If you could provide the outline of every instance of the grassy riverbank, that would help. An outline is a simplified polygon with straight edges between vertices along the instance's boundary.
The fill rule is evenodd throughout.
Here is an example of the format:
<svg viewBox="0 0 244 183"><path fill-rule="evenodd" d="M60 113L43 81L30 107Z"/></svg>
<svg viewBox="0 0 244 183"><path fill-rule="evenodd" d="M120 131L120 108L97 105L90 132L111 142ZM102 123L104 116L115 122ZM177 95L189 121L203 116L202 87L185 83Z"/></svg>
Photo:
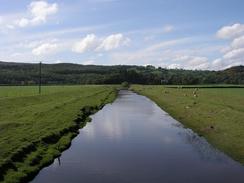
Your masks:
<svg viewBox="0 0 244 183"><path fill-rule="evenodd" d="M244 164L244 88L214 88L208 87L196 89L190 87L188 88L160 86L154 86L132 85L130 88L139 93L148 97L154 101L162 108L187 127L192 129L199 134L203 136L216 147L234 158Z"/></svg>
<svg viewBox="0 0 244 183"><path fill-rule="evenodd" d="M25 182L33 176L44 166L52 162L55 157L59 156L61 152L69 146L72 138L76 135L80 126L84 125L83 121L87 120L88 116L101 108L105 104L113 101L116 96L116 90L115 86L49 86L43 87L41 96L38 93L38 87L0 87L0 173L0 182Z"/></svg>

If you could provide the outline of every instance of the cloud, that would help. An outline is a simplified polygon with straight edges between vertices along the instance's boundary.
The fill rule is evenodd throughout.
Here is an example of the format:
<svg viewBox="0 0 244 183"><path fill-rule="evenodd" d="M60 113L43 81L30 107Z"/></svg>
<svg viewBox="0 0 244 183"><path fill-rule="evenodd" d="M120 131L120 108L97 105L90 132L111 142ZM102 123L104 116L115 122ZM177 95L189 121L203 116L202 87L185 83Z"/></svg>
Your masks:
<svg viewBox="0 0 244 183"><path fill-rule="evenodd" d="M244 64L243 60L237 59L228 59L222 58L218 58L214 60L211 64L211 65L210 69L213 70L220 70L228 68L234 66L242 65Z"/></svg>
<svg viewBox="0 0 244 183"><path fill-rule="evenodd" d="M83 53L87 51L90 51L96 49L96 48L98 44L98 38L93 34L88 34L86 37L77 42L73 45L72 51L78 53Z"/></svg>
<svg viewBox="0 0 244 183"><path fill-rule="evenodd" d="M6 28L10 29L14 29L15 28L14 25L8 24L7 23Z"/></svg>
<svg viewBox="0 0 244 183"><path fill-rule="evenodd" d="M166 61L167 59L167 62L172 59L174 55L175 58L176 52L171 50L170 49L180 45L191 41L191 39L189 38L182 38L180 39L179 39L164 41L157 43L151 45L141 49L134 51L129 51L119 52L113 53L110 55L113 62L121 64L121 63L126 64L138 64L142 65L149 64L149 63L155 65L163 65L161 60Z"/></svg>
<svg viewBox="0 0 244 183"><path fill-rule="evenodd" d="M177 63L178 68L191 69L196 70L194 69L199 70L205 70L210 68L210 64L208 58L206 57L195 56L187 55L183 55L179 56L176 56L176 58L172 60L177 61L181 63Z"/></svg>
<svg viewBox="0 0 244 183"><path fill-rule="evenodd" d="M14 19L10 16L0 16L0 33L9 34L9 30L13 30L15 28L13 20Z"/></svg>
<svg viewBox="0 0 244 183"><path fill-rule="evenodd" d="M16 21L16 24L20 27L25 27L30 23L28 19L24 18L19 19L21 20Z"/></svg>
<svg viewBox="0 0 244 183"><path fill-rule="evenodd" d="M107 51L112 50L118 48L122 46L125 46L129 44L130 40L129 38L125 38L122 34L113 34L105 38L102 42L97 48L97 50L102 50Z"/></svg>
<svg viewBox="0 0 244 183"><path fill-rule="evenodd" d="M233 48L237 48L244 47L244 34L243 36L236 38L232 41L231 46Z"/></svg>
<svg viewBox="0 0 244 183"><path fill-rule="evenodd" d="M130 41L130 39L123 36L123 34L119 34L121 33L117 34L113 34L108 36L104 38L99 38L95 35L93 34L89 34L85 37L79 41L75 42L73 46L72 51L78 53L83 53L87 51L108 51L116 49L120 47L128 45Z"/></svg>
<svg viewBox="0 0 244 183"><path fill-rule="evenodd" d="M30 20L33 25L37 25L41 23L45 23L49 15L56 14L58 10L58 5L55 3L49 4L48 2L44 1L33 1L35 2L31 2L29 6L29 12L31 12L32 18L31 20Z"/></svg>
<svg viewBox="0 0 244 183"><path fill-rule="evenodd" d="M217 33L218 34L216 34L218 38L225 39L232 39L240 36L244 34L244 24L243 24L238 23L234 24L230 26L225 26L220 29Z"/></svg>
<svg viewBox="0 0 244 183"><path fill-rule="evenodd" d="M243 65L244 63L244 24L237 23L231 26L226 26L222 28L217 32L217 36L222 39L230 39L231 41L228 46L221 50L222 54L223 53L222 57L218 58L214 60L212 65L214 69L224 69L232 66L239 65Z"/></svg>
<svg viewBox="0 0 244 183"><path fill-rule="evenodd" d="M176 63L172 64L171 64L166 67L169 69L180 69L181 67L181 65L179 64L174 64Z"/></svg>
<svg viewBox="0 0 244 183"><path fill-rule="evenodd" d="M202 56L201 50L189 49L183 49L179 46L183 45L188 47L187 43L192 43L192 38L186 37L186 38L164 41L157 43L151 45L145 48L134 51L120 52L112 53L110 59L113 64L128 64L132 65L136 64L143 65L149 64L162 67L169 68L187 69L200 70L204 70L211 69L212 65L208 57Z"/></svg>
<svg viewBox="0 0 244 183"><path fill-rule="evenodd" d="M173 31L174 30L174 26L170 25L165 25L163 28L163 32L165 33L169 33Z"/></svg>
<svg viewBox="0 0 244 183"><path fill-rule="evenodd" d="M23 13L27 15L25 16L21 15L23 16L20 18L10 18L9 25L9 26L5 28L12 28L19 27L23 28L29 26L34 26L42 24L47 22L48 17L57 13L58 11L58 4L56 3L49 3L45 1L33 1L28 5L26 13Z"/></svg>
<svg viewBox="0 0 244 183"><path fill-rule="evenodd" d="M240 49L235 49L228 52L222 57L225 59L238 59L242 58L240 59L244 58L244 48L238 48Z"/></svg>
<svg viewBox="0 0 244 183"><path fill-rule="evenodd" d="M222 58L218 58L214 60L211 65L211 69L214 70L220 70L225 69L230 67L239 65L243 65L243 62L242 61L234 60L227 60Z"/></svg>
<svg viewBox="0 0 244 183"><path fill-rule="evenodd" d="M0 16L0 25L2 25L4 21L3 22L3 18L4 17Z"/></svg>
<svg viewBox="0 0 244 183"><path fill-rule="evenodd" d="M56 43L44 43L36 47L32 50L32 54L38 56L42 55L46 55L51 54L57 51L58 47L58 44Z"/></svg>

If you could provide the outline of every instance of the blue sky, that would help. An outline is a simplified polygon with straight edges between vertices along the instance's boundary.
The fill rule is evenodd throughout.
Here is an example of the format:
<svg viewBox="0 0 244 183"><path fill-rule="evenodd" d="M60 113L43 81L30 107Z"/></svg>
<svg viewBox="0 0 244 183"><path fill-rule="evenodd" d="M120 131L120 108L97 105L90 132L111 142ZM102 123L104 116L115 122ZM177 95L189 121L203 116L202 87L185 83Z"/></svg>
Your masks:
<svg viewBox="0 0 244 183"><path fill-rule="evenodd" d="M145 65L149 64L169 68L202 69L216 70L223 69L231 66L244 64L244 13L243 9L244 5L244 1L240 0L159 0L58 0L29 1L28 0L1 0L0 13L0 60L18 62L35 62L42 61L46 63L53 63L68 62L84 64L92 64L115 65L119 64L138 65Z"/></svg>

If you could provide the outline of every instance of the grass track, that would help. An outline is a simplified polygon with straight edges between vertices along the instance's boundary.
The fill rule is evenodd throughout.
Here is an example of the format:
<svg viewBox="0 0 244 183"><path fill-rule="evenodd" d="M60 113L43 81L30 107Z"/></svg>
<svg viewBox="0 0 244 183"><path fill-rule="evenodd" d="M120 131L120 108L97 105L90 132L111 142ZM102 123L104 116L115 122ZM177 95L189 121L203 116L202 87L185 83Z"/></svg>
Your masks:
<svg viewBox="0 0 244 183"><path fill-rule="evenodd" d="M199 134L203 136L216 147L234 158L244 164L244 88L202 88L202 86L197 86L200 88L196 91L197 97L194 97L194 87L182 88L163 86L154 86L132 85L130 88L139 93L148 97L154 101L172 116L187 127L192 129Z"/></svg>

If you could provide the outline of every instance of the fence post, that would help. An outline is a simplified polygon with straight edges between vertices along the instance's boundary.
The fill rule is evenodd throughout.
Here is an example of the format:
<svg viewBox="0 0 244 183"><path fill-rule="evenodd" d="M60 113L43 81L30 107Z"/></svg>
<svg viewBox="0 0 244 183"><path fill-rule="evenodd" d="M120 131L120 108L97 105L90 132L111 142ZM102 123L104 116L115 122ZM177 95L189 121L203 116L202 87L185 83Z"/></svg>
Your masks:
<svg viewBox="0 0 244 183"><path fill-rule="evenodd" d="M42 62L40 62L39 65L39 94L41 94L41 86L42 82L41 84L42 74Z"/></svg>

